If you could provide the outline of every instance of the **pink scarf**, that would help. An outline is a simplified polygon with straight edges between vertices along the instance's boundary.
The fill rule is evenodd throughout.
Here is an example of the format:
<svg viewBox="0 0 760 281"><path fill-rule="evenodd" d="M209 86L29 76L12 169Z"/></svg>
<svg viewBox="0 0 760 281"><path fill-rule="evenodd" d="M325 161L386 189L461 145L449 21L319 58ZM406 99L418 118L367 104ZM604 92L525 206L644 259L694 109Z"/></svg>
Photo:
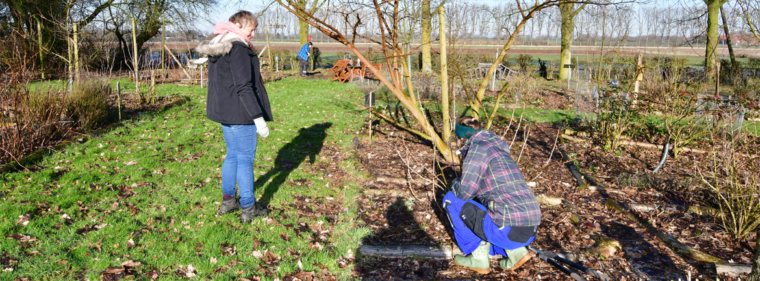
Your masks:
<svg viewBox="0 0 760 281"><path fill-rule="evenodd" d="M242 30L234 23L227 21L229 22L221 22L217 23L213 29L214 35L218 35L230 32L237 34L244 38L249 44L250 46L251 40L249 37L244 35Z"/></svg>

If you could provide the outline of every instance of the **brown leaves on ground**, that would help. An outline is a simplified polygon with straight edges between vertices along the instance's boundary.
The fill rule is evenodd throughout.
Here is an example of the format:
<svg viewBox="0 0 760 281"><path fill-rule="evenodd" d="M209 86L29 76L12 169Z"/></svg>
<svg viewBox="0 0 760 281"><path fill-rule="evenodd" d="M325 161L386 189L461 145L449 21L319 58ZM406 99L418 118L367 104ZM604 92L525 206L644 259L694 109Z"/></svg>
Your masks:
<svg viewBox="0 0 760 281"><path fill-rule="evenodd" d="M107 223L102 223L104 224L93 225L85 226L77 230L76 231L77 234L81 234L84 235L89 232L92 231L100 229L107 226Z"/></svg>
<svg viewBox="0 0 760 281"><path fill-rule="evenodd" d="M233 244L226 242L224 242L220 245L221 249L221 254L224 255L231 256L236 254L236 248L235 244Z"/></svg>
<svg viewBox="0 0 760 281"><path fill-rule="evenodd" d="M102 272L102 280L106 281L119 280L123 278L132 278L136 274L143 273L139 269L135 269L143 264L139 263L141 262L137 262L130 260L122 263L120 267L111 267L107 269Z"/></svg>
<svg viewBox="0 0 760 281"><path fill-rule="evenodd" d="M188 278L194 278L196 275L196 270L191 264L186 267L179 265L175 271L175 275L176 274L181 277Z"/></svg>
<svg viewBox="0 0 760 281"><path fill-rule="evenodd" d="M31 217L31 214L29 213L25 213L27 214L19 215L19 220L18 218L17 224L19 224L23 226L27 226Z"/></svg>
<svg viewBox="0 0 760 281"><path fill-rule="evenodd" d="M285 281L312 281L321 280L316 278L316 275L314 271L310 272L301 271L294 273L285 275L282 280Z"/></svg>
<svg viewBox="0 0 760 281"><path fill-rule="evenodd" d="M13 239L18 241L21 242L27 243L32 242L36 242L37 240L35 237L29 236L22 234L13 234L8 236L7 235L7 239Z"/></svg>

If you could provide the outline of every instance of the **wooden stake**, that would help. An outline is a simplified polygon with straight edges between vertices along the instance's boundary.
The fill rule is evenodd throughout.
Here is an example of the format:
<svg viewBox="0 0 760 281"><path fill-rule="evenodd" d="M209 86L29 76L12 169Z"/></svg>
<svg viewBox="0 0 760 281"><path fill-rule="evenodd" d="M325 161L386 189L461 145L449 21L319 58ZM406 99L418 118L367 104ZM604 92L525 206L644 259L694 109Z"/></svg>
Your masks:
<svg viewBox="0 0 760 281"><path fill-rule="evenodd" d="M117 82L117 102L118 116L120 123L121 121L121 100L120 96L121 92L120 82Z"/></svg>
<svg viewBox="0 0 760 281"><path fill-rule="evenodd" d="M151 70L150 73L151 83L150 90L151 100L151 104L155 104L155 80L153 70Z"/></svg>
<svg viewBox="0 0 760 281"><path fill-rule="evenodd" d="M165 52L164 48L165 44L165 25L162 25L161 38L161 57L160 55L161 63L161 76L165 81Z"/></svg>
<svg viewBox="0 0 760 281"><path fill-rule="evenodd" d="M716 82L715 95L718 96L720 95L719 90L720 80L720 76L721 66L720 62L717 62L715 66L716 66Z"/></svg>
<svg viewBox="0 0 760 281"><path fill-rule="evenodd" d="M634 93L637 94L640 92L640 83L643 79L643 68L642 55L640 52L638 55L636 71L636 79L634 89Z"/></svg>
<svg viewBox="0 0 760 281"><path fill-rule="evenodd" d="M140 93L139 88L139 79L140 79L139 75L138 54L137 44L136 39L136 22L134 18L132 18L132 36L134 51L134 59L133 63L135 74L135 93L139 94Z"/></svg>
<svg viewBox="0 0 760 281"><path fill-rule="evenodd" d="M74 71L76 81L80 80L79 64L78 35L77 24L75 21L73 24L73 37L74 43L73 41L74 59Z"/></svg>
<svg viewBox="0 0 760 281"><path fill-rule="evenodd" d="M37 22L37 27L39 52L40 65L41 75L41 79L45 79L44 61L43 54L44 50L42 38L41 26L41 22L39 18L40 17L34 17Z"/></svg>
<svg viewBox="0 0 760 281"><path fill-rule="evenodd" d="M268 33L268 26L265 25L265 35L267 43L267 50L268 48L267 54L269 61L270 81L273 81L274 79L274 74L271 68L273 65L273 60L271 55L271 51Z"/></svg>

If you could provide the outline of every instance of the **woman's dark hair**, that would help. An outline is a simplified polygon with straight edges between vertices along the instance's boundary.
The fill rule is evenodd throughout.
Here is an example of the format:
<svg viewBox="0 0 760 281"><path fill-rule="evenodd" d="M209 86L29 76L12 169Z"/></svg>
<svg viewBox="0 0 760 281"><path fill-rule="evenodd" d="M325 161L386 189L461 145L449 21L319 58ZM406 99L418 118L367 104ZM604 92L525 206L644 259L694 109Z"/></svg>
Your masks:
<svg viewBox="0 0 760 281"><path fill-rule="evenodd" d="M251 12L243 10L240 11L232 15L229 19L230 22L234 23L238 23L243 27L251 26L251 24L254 28L258 26L258 22L256 16L251 13Z"/></svg>
<svg viewBox="0 0 760 281"><path fill-rule="evenodd" d="M481 128L482 127L482 123L475 118L470 116L466 116L457 120L457 123L460 125L469 127L477 130Z"/></svg>

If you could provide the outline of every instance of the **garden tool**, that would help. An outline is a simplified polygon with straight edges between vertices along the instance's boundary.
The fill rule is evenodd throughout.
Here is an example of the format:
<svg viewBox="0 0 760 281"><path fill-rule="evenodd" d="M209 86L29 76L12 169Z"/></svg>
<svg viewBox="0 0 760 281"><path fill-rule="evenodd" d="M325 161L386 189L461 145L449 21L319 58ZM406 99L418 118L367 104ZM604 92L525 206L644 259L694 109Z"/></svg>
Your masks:
<svg viewBox="0 0 760 281"><path fill-rule="evenodd" d="M566 274L570 275L574 280L579 281L586 281L586 279L578 274L574 272L560 264L561 262L599 279L604 281L608 281L611 279L604 274L598 271L591 269L585 267L581 265L568 260L552 252L542 250L533 246L528 246L528 249L536 253L538 258L547 262Z"/></svg>

